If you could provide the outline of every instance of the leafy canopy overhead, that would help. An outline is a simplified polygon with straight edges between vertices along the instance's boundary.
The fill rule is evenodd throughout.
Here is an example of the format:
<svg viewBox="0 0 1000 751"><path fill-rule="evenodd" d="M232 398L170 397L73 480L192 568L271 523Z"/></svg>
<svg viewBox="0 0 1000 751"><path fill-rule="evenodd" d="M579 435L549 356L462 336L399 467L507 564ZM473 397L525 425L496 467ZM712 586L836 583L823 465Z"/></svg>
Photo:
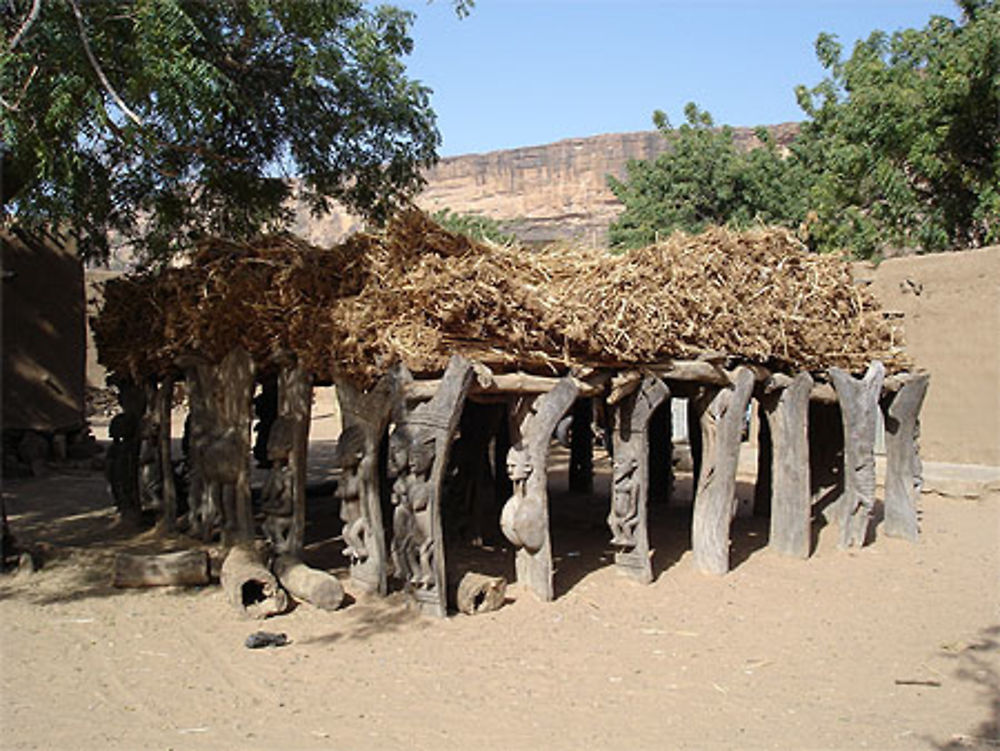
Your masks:
<svg viewBox="0 0 1000 751"><path fill-rule="evenodd" d="M609 240L614 247L633 247L651 243L678 230L697 233L707 226L729 224L742 228L756 222L776 224L801 221L805 213L802 189L806 178L801 169L793 169L768 131L759 127L755 134L761 146L749 151L735 144L733 131L730 127L715 128L710 114L690 103L685 107L686 122L674 130L663 112L654 112L654 122L662 134L671 141L671 149L652 161L636 160L628 162L625 182L609 177L610 188L627 209L610 227Z"/></svg>
<svg viewBox="0 0 1000 751"><path fill-rule="evenodd" d="M653 121L672 141L672 150L651 162L633 162L624 181L610 180L611 188L626 208L609 232L613 244L626 246L646 243L675 230L697 231L709 223L744 225L756 221L806 229L810 246L825 251L848 249L862 257L876 256L890 248L915 248L925 251L975 247L1000 242L1000 2L996 0L964 0L960 21L934 16L923 29L906 29L890 36L878 30L857 45L846 60L835 37L823 33L816 42L817 56L829 75L814 88L798 87L798 100L808 117L798 138L784 154L764 139L764 147L745 153L734 147L730 129L713 130L710 116L688 104L687 123L674 132L660 112Z"/></svg>
<svg viewBox="0 0 1000 751"><path fill-rule="evenodd" d="M110 234L131 242L146 259L167 258L202 232L240 237L290 221L289 201L295 193L317 214L330 210L333 199L372 220L381 220L421 186L420 168L433 163L439 139L427 88L406 77L403 59L411 50L411 14L390 6L370 7L361 1L204 0L10 0L1 11L4 33L0 61L4 187L7 206L25 225L68 226L79 236L85 257L107 258ZM465 14L473 3L458 1L455 10Z"/></svg>

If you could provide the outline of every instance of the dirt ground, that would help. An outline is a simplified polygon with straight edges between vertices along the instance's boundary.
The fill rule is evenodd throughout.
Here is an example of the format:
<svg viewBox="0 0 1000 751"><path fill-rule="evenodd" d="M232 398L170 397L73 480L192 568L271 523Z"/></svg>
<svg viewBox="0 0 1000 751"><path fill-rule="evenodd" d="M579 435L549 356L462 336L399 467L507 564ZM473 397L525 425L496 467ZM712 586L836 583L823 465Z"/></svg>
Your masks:
<svg viewBox="0 0 1000 751"><path fill-rule="evenodd" d="M738 518L733 524L733 571L723 578L696 573L690 554L690 479L680 475L676 503L650 507L651 544L656 548L654 584L639 586L615 572L607 542L607 461L601 462L593 498L566 493L565 466L557 463L551 477L557 600L546 604L512 586L505 606L495 613L434 619L415 614L401 592L379 601L352 590L340 557L335 508L321 491L311 501L307 560L336 571L354 598L334 614L303 606L262 623L243 620L230 610L220 588L117 590L110 586L111 561L116 550L158 551L192 544L129 531L117 525L98 471L62 469L45 478L6 482L3 493L19 542L42 548L47 559L41 571L0 577L2 749L567 749L623 747L639 749L948 749L1000 747L1000 492L960 501L926 493L922 500L922 540L916 545L882 536L861 551L837 551L835 527L817 527L815 551L807 561L782 558L766 550L767 520ZM480 568L511 572L511 551L498 545L487 550L449 550L450 561L475 559ZM290 645L249 651L243 640L258 628L287 633ZM315 457L329 456L330 442L315 442Z"/></svg>

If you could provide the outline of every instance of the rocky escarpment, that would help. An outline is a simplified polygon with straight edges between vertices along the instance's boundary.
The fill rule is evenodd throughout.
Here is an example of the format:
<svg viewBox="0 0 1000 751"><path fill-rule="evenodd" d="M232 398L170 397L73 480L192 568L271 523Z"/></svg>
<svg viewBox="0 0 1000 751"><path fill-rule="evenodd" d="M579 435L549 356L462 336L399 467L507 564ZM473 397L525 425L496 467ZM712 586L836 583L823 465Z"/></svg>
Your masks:
<svg viewBox="0 0 1000 751"><path fill-rule="evenodd" d="M536 244L566 239L597 247L605 243L608 226L621 210L621 205L607 187L607 175L624 178L629 160L654 158L668 149L669 143L657 130L569 139L545 145L444 158L427 173L427 186L417 199L418 206L432 212L445 208L462 213L478 213L503 222L525 242ZM330 245L361 225L358 219L340 211L318 219L302 210L294 231L317 245ZM778 143L787 144L799 129L795 123L770 126ZM759 143L751 128L735 128L735 141L747 149Z"/></svg>

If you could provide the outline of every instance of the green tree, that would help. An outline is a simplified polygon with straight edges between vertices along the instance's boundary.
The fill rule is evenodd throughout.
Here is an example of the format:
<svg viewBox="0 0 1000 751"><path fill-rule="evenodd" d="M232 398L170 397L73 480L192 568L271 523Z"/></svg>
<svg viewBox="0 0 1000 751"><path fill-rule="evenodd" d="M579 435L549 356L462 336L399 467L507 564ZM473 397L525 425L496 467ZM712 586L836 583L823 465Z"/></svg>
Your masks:
<svg viewBox="0 0 1000 751"><path fill-rule="evenodd" d="M79 237L84 257L106 258L111 235L130 243L147 259L165 259L205 232L241 237L290 221L289 200L296 190L314 213L327 212L334 200L373 220L381 220L422 185L421 168L433 163L439 138L427 88L406 77L403 59L411 50L411 14L390 6L372 8L357 0L286 2L282 0L106 0L86 4L77 0L8 0L1 11L4 34L0 59L0 96L5 208L26 225L67 226ZM454 6L462 15L473 3L460 0Z"/></svg>
<svg viewBox="0 0 1000 751"><path fill-rule="evenodd" d="M768 130L760 128L755 132L762 146L748 151L736 145L732 128L716 128L710 114L690 102L685 109L686 122L674 130L663 112L656 111L653 119L658 129L670 142L670 149L652 161L636 160L628 162L626 179L621 181L609 176L610 189L626 208L609 229L609 241L613 247L632 247L650 243L677 230L697 232L709 225L729 224L742 228L756 222L797 226L805 217L804 186L808 176L798 160L780 150Z"/></svg>
<svg viewBox="0 0 1000 751"><path fill-rule="evenodd" d="M479 241L487 240L499 244L512 244L517 240L513 234L506 232L500 222L480 214L454 212L446 207L434 213L432 219L447 230L458 234L462 234L474 240Z"/></svg>
<svg viewBox="0 0 1000 751"><path fill-rule="evenodd" d="M923 29L908 29L889 35L878 30L856 45L846 60L835 37L823 33L816 42L816 53L830 75L814 88L798 87L797 98L810 119L803 127L802 150L817 178L808 197L819 218L810 229L815 243L823 249L849 247L862 256L872 256L889 247L911 247L928 250L974 247L1000 241L1000 4L995 0L964 0L960 21L934 16Z"/></svg>

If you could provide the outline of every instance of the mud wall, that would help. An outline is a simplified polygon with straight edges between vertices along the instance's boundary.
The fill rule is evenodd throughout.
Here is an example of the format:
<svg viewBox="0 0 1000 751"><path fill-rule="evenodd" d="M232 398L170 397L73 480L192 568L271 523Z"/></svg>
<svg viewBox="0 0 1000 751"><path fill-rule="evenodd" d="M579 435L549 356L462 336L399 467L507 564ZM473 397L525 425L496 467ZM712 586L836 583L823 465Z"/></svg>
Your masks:
<svg viewBox="0 0 1000 751"><path fill-rule="evenodd" d="M1000 466L1000 246L979 250L897 258L885 261L877 267L861 270L885 308L904 313L907 347L918 367L929 370L932 378L922 413L921 454L927 460Z"/></svg>

